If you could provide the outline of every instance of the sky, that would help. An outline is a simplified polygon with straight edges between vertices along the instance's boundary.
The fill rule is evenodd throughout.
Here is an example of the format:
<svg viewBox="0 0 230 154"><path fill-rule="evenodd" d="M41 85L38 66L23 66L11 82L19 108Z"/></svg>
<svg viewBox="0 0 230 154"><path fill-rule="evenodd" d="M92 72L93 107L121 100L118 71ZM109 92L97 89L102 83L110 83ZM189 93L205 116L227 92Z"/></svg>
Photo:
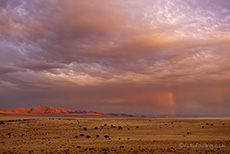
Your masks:
<svg viewBox="0 0 230 154"><path fill-rule="evenodd" d="M150 115L213 116L230 115L230 0L224 0L96 0L0 0L0 108L51 106L73 109L101 111L107 113L123 113L137 115Z"/></svg>

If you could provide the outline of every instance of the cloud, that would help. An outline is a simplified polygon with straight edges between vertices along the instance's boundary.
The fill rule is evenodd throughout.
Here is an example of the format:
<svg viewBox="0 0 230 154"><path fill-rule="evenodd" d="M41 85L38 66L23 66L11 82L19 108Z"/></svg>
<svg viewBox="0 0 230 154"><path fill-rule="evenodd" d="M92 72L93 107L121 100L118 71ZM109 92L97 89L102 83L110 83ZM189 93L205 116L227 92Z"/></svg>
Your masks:
<svg viewBox="0 0 230 154"><path fill-rule="evenodd" d="M114 1L100 0L95 3L90 0L83 1L77 0L49 0L32 1L26 0L5 0L0 2L0 80L4 87L8 87L16 93L20 89L28 89L36 91L59 88L68 91L64 95L76 87L80 89L86 88L89 93L91 88L116 86L115 90L108 90L111 94L111 98L94 99L100 104L101 100L110 100L117 98L130 105L145 102L160 110L164 113L171 113L170 108L159 107L159 100L167 105L167 93L172 90L183 89L189 86L195 87L206 86L211 83L213 89L229 83L229 72L230 26L230 14L228 1L222 1L206 0L202 1L178 0L158 0L154 1L148 0L143 1L131 0L124 1L120 0ZM143 91L149 94L133 99L127 96L121 98L112 96L123 88L123 84L127 86L142 87L154 87ZM197 107L201 101L188 98L190 100L182 100L179 102L199 102ZM138 95L138 90L128 89L131 95ZM45 97L47 102L55 100L51 94ZM17 96L26 100L26 91ZM137 109L133 109L133 113L141 113ZM103 95L105 89L96 95ZM59 100L64 101L65 96ZM178 107L178 112L183 108ZM88 100L82 102L93 102ZM1 91L5 93L3 87ZM148 91L153 91L154 95ZM153 111L158 113L157 109Z"/></svg>

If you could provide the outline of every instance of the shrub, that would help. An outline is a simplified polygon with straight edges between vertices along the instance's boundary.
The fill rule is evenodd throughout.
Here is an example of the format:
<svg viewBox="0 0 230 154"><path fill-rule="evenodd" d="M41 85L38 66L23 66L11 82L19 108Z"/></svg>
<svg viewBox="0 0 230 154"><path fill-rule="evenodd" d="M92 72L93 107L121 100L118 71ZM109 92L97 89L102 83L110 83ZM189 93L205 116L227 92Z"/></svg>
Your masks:
<svg viewBox="0 0 230 154"><path fill-rule="evenodd" d="M104 135L105 139L109 138L109 136L108 135Z"/></svg>

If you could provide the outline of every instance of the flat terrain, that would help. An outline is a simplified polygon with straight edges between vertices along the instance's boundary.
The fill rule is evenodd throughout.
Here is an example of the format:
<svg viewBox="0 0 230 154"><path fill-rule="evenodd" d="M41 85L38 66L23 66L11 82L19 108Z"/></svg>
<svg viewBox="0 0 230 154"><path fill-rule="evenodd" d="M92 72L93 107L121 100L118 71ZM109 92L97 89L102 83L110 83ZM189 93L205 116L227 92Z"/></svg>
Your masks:
<svg viewBox="0 0 230 154"><path fill-rule="evenodd" d="M170 153L230 153L230 118L101 118L67 117L24 117L0 116L0 153L15 153L19 154L30 153L94 153L106 154L115 153Z"/></svg>

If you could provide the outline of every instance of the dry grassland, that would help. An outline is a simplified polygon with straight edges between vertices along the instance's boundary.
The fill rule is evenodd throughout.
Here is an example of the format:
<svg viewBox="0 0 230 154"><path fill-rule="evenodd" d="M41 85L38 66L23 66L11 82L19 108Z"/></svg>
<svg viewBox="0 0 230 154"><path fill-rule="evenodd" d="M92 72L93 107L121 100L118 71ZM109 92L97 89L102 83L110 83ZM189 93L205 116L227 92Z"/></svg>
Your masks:
<svg viewBox="0 0 230 154"><path fill-rule="evenodd" d="M131 153L135 154L144 153L199 153L203 154L210 153L230 153L230 118L101 118L67 117L24 117L0 116L1 123L0 126L0 153L28 154L43 153L51 154L58 153L98 153L102 154L121 153Z"/></svg>

